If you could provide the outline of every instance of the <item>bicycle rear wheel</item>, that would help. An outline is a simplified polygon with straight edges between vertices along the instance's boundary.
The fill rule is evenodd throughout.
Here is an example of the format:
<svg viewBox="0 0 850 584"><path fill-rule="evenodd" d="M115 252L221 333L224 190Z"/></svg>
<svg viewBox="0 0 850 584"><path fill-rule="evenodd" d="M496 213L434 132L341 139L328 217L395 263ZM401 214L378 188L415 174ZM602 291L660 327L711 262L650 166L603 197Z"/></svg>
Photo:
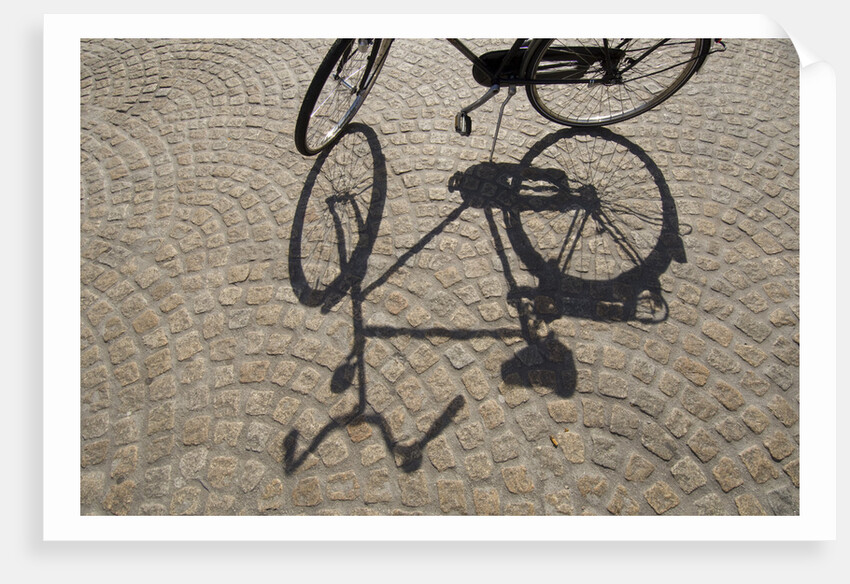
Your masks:
<svg viewBox="0 0 850 584"><path fill-rule="evenodd" d="M305 156L315 155L334 143L362 105L374 83L385 61L391 43L391 39L338 39L331 47L318 69L307 91L296 122L294 138L297 150Z"/></svg>
<svg viewBox="0 0 850 584"><path fill-rule="evenodd" d="M526 86L528 98L533 107L546 118L564 125L590 127L606 125L626 120L646 112L664 101L681 88L703 63L710 49L710 39L543 39L530 48L523 76L534 81Z"/></svg>

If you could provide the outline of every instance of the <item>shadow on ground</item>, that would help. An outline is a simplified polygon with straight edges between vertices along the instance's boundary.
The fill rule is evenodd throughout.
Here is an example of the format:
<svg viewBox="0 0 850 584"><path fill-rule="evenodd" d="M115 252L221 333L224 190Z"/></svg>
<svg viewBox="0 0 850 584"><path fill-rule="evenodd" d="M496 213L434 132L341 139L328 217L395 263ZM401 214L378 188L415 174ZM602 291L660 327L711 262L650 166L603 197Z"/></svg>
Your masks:
<svg viewBox="0 0 850 584"><path fill-rule="evenodd" d="M424 447L447 427L465 404L465 397L457 395L419 439L399 442L384 417L369 406L364 352L367 338L444 338L460 341L481 337L522 339L526 344L500 367L504 383L529 387L543 386L564 398L574 394L577 372L572 353L545 324L566 316L606 321L663 322L669 313L658 281L672 261L686 262L674 201L662 173L648 155L634 143L606 129L567 129L548 135L530 148L520 163L480 163L453 175L447 189L459 193L462 202L373 281L364 285L368 261L380 227L387 190L386 163L376 135L368 126L353 123L335 146L318 157L304 185L294 216L289 249L289 274L293 289L302 304L327 312L347 296L351 296L354 339L351 351L331 377L332 392L357 391L356 405L347 413L336 416L309 441L293 428L284 440L284 468L287 473L297 470L332 430L358 422L376 426L401 469L408 472L420 468ZM519 326L484 329L414 328L365 325L362 310L364 299L396 273L469 208L483 209L508 288L508 302L515 307ZM536 284L520 285L512 267L513 253Z"/></svg>

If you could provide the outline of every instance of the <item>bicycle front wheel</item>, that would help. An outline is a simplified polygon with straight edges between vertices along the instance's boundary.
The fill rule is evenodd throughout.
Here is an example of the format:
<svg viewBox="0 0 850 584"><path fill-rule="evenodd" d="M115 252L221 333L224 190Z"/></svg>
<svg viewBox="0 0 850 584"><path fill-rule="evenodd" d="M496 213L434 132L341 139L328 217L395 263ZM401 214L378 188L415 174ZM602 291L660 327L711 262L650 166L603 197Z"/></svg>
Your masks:
<svg viewBox="0 0 850 584"><path fill-rule="evenodd" d="M391 39L339 39L331 47L317 71L307 91L296 122L294 138L297 150L305 156L312 156L333 144L363 104L383 65L391 43Z"/></svg>
<svg viewBox="0 0 850 584"><path fill-rule="evenodd" d="M524 76L532 81L526 86L528 98L534 108L548 119L567 126L594 127L623 121L639 115L653 108L678 91L699 68L704 61L710 48L710 39L544 39L529 50L529 56L524 67Z"/></svg>

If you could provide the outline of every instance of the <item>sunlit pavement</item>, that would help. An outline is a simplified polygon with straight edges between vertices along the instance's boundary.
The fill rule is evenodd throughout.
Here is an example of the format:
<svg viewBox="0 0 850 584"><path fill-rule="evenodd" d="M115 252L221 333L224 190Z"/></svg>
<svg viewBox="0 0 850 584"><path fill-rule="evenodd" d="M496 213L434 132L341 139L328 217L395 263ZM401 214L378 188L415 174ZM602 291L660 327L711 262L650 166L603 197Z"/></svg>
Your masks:
<svg viewBox="0 0 850 584"><path fill-rule="evenodd" d="M482 94L465 59L444 41L398 40L353 128L328 155L307 159L296 152L292 137L301 99L329 43L288 40L133 40L83 41L81 49L81 513L100 515L414 514L789 515L799 514L799 193L798 60L789 40L729 41L677 95L646 115L596 132L570 130L546 121L530 107L522 88L507 106L492 161L489 154L502 95L474 112L471 137L454 133L454 114Z"/></svg>

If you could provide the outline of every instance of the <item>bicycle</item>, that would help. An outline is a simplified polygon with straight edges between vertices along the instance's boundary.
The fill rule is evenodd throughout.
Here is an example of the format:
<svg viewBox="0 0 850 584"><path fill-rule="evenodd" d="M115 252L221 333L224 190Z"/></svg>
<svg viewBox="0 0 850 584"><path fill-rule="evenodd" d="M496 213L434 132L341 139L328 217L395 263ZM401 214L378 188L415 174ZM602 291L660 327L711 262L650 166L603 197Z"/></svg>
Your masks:
<svg viewBox="0 0 850 584"><path fill-rule="evenodd" d="M473 64L472 74L476 82L488 89L479 99L462 109L455 117L455 131L469 137L472 127L470 113L491 99L505 86L509 88L508 95L501 107L494 137L494 148L505 106L519 86L524 86L531 106L544 117L559 124L577 127L597 127L621 122L642 114L671 97L701 68L710 53L726 49L721 39L516 39L510 49L493 51L477 55L457 38L446 40ZM322 61L305 95L295 127L295 144L301 155L312 156L332 146L363 104L386 61L393 39L337 39ZM722 48L712 50L713 41Z"/></svg>

